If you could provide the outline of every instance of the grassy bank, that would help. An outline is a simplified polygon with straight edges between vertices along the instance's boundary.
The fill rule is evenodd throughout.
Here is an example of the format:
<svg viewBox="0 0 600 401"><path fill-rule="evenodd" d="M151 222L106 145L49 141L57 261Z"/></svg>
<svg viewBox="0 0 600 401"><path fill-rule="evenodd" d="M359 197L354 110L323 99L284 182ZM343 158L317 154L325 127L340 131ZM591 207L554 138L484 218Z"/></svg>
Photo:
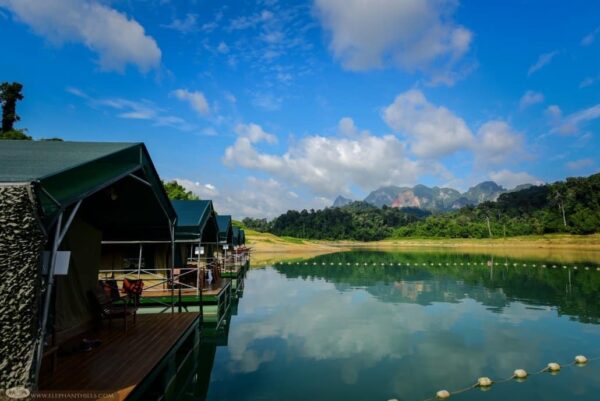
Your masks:
<svg viewBox="0 0 600 401"><path fill-rule="evenodd" d="M509 256L536 257L567 261L575 261L583 259L600 259L600 234L588 235L583 236L558 234L539 236L533 236L487 239L454 239L432 238L413 238L376 241L370 242L348 241L327 241L309 240L287 237L279 237L272 234L247 230L247 243L254 251L253 260L260 262L293 259L355 249L364 249L388 251L405 249L413 252L438 250L445 252L451 252L491 254L499 256Z"/></svg>

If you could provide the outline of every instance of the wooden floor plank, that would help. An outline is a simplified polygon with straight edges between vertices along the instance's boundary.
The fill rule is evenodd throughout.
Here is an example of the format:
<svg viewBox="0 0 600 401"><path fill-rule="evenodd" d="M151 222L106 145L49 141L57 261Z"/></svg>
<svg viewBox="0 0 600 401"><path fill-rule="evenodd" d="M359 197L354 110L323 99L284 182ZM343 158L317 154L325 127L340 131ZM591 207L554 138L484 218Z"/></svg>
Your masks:
<svg viewBox="0 0 600 401"><path fill-rule="evenodd" d="M129 325L126 333L123 328L121 319L115 319L110 330L106 327L96 332L88 333L82 337L102 340L102 344L97 348L89 352L82 352L60 358L56 372L43 374L40 380L40 390L111 392L118 393L118 399L124 399L154 368L198 317L197 313L143 314L137 316L137 323Z"/></svg>

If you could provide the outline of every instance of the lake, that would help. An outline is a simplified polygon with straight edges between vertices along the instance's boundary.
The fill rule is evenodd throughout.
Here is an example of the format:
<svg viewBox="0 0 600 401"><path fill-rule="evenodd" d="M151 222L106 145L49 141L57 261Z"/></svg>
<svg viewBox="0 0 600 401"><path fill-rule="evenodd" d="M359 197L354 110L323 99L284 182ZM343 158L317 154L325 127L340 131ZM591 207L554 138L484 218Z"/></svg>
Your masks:
<svg viewBox="0 0 600 401"><path fill-rule="evenodd" d="M579 353L591 358L600 356L600 265L591 259L568 264L558 259L515 258L463 253L354 251L271 264L248 271L243 295L225 330L207 335L199 346L201 358L192 379L185 384L183 399L230 400L426 400L442 389L453 390L470 386L482 375L497 380L509 377L515 369L521 368L533 373L551 362L568 363ZM557 374L544 373L532 376L523 382L513 380L495 384L486 392L478 388L450 397L459 400L600 400L600 359L583 366L566 366Z"/></svg>

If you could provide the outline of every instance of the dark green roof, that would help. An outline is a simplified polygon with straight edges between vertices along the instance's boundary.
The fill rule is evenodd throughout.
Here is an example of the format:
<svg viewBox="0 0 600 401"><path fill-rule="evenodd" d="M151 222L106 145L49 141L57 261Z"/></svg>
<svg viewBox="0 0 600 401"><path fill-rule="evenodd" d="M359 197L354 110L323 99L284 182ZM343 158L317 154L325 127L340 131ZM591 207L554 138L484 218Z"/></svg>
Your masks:
<svg viewBox="0 0 600 401"><path fill-rule="evenodd" d="M144 143L115 143L0 140L0 183L33 183L41 211L41 216L45 225L50 226L59 213L83 198L85 209L81 213L97 224L106 228L104 234L106 240L111 235L115 238L122 234L130 237L124 228L124 222L128 222L127 228L139 228L139 233L153 224L163 233L165 216L171 221L175 221L176 215L167 196ZM106 201L110 196L114 196L112 203Z"/></svg>
<svg viewBox="0 0 600 401"><path fill-rule="evenodd" d="M217 215L217 222L219 233L219 241L224 242L225 240L228 244L232 243L233 236L232 223L232 217L229 215Z"/></svg>
<svg viewBox="0 0 600 401"><path fill-rule="evenodd" d="M80 142L38 141L0 140L0 182L30 182L39 180L99 159L123 150L140 146L140 143L102 143Z"/></svg>
<svg viewBox="0 0 600 401"><path fill-rule="evenodd" d="M215 226L213 232L217 231L213 205L211 200L171 200L172 204L177 214L176 239L193 239L202 235L206 226L211 223ZM216 242L215 238L209 242Z"/></svg>

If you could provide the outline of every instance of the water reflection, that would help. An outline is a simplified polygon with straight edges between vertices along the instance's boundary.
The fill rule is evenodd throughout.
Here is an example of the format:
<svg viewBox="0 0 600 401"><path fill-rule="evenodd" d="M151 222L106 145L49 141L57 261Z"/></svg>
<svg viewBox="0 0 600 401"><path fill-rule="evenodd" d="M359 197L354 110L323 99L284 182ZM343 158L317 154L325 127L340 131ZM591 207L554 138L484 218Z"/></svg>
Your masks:
<svg viewBox="0 0 600 401"><path fill-rule="evenodd" d="M244 298L238 302L238 314L228 320L227 331L206 337L202 345L201 362L192 385L204 388L204 392L194 391L197 399L222 400L388 400L423 400L442 388L459 388L482 375L500 378L509 375L515 368L539 369L551 360L569 360L577 353L600 354L599 302L600 272L591 264L589 270L552 269L553 261L535 261L540 265L546 263L548 267L522 267L524 260L501 259L488 266L488 256L371 252L349 252L316 257L298 264L276 264L272 267L250 271L246 280ZM600 363L578 370L566 369L557 377L543 376L522 384L509 383L484 394L477 392L461 394L455 398L497 400L509 398L531 400L593 399L600 389Z"/></svg>

